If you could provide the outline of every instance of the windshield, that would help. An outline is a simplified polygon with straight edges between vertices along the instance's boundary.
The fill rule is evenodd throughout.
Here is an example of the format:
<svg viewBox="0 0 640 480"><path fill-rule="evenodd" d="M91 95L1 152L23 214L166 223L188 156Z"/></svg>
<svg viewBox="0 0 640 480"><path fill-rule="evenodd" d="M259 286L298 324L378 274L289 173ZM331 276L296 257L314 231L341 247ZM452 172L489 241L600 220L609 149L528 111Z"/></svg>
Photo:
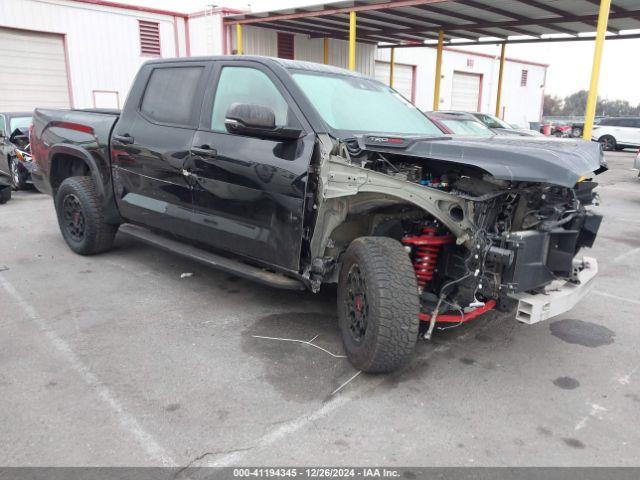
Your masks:
<svg viewBox="0 0 640 480"><path fill-rule="evenodd" d="M492 115L484 114L477 114L476 117L485 125L490 128L499 128L512 129L513 127L499 118Z"/></svg>
<svg viewBox="0 0 640 480"><path fill-rule="evenodd" d="M295 72L293 77L320 115L332 128L340 131L374 133L440 136L444 134L412 104L395 91L379 82L361 77L322 74L317 72Z"/></svg>
<svg viewBox="0 0 640 480"><path fill-rule="evenodd" d="M472 120L446 119L441 119L440 122L450 129L454 134L484 136L491 136L495 134L486 126L476 121Z"/></svg>
<svg viewBox="0 0 640 480"><path fill-rule="evenodd" d="M32 116L27 116L25 117L12 117L10 120L10 133L14 132L17 127L22 133L27 133L29 125L32 121Z"/></svg>

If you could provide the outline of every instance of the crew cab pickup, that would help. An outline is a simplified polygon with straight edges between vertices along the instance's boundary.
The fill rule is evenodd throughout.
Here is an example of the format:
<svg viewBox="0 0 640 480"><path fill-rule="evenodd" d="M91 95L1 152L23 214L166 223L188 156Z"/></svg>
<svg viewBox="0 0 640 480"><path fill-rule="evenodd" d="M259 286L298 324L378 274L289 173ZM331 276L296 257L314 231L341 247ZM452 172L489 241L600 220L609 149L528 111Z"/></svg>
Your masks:
<svg viewBox="0 0 640 480"><path fill-rule="evenodd" d="M459 325L493 308L509 311L520 321L533 323L567 311L587 295L597 272L597 261L578 252L593 244L602 217L592 212L595 197L593 176L607 169L599 144L577 140L558 141L544 138L466 137L447 136L400 94L379 82L353 72L317 64L260 57L243 56L156 60L142 65L122 111L35 109L32 147L35 163L33 178L39 189L52 194L62 235L73 252L89 256L110 249L117 231L207 264L278 288L319 290L323 284L337 283L338 324L347 356L356 368L369 372L390 372L408 363L418 338L430 338L435 328Z"/></svg>

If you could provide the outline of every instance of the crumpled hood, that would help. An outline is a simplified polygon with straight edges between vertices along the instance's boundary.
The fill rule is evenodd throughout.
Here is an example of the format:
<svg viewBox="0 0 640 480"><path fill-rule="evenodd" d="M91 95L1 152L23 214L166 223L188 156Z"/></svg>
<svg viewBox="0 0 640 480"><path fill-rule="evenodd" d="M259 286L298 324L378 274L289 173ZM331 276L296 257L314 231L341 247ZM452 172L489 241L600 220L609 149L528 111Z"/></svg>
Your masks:
<svg viewBox="0 0 640 480"><path fill-rule="evenodd" d="M545 137L511 137L498 135L491 137L434 137L430 138L371 135L357 136L358 144L363 149L431 159L476 166L486 171L496 178L501 180L549 183L572 188L581 177L600 173L608 169L599 143L575 139L549 139Z"/></svg>

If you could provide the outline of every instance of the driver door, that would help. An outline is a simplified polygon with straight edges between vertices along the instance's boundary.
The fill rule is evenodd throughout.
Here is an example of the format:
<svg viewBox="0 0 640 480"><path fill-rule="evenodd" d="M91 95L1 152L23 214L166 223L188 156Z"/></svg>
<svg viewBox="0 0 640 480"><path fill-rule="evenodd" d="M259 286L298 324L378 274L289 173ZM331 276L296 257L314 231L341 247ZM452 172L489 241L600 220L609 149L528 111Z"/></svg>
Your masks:
<svg viewBox="0 0 640 480"><path fill-rule="evenodd" d="M212 76L208 107L204 109L199 128L194 135L188 169L193 186L194 210L194 226L200 241L214 247L255 259L263 263L294 271L298 271L302 238L303 211L308 170L314 145L314 135L299 109L278 78L263 64L249 61L217 62ZM274 112L277 126L286 126L303 129L303 133L300 138L293 140L268 139L228 133L225 126L226 113L233 103L260 105L269 108Z"/></svg>

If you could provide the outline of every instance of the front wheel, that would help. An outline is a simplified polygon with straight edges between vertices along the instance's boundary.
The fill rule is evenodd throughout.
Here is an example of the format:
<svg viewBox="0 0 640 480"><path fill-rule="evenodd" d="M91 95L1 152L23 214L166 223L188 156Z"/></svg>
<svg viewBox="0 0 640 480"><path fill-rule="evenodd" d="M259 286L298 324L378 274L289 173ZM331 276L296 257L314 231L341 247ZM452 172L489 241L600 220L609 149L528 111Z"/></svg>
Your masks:
<svg viewBox="0 0 640 480"><path fill-rule="evenodd" d="M11 180L11 184L14 190L22 190L27 187L26 174L20 170L19 162L15 159L9 159L9 165Z"/></svg>
<svg viewBox="0 0 640 480"><path fill-rule="evenodd" d="M616 150L617 146L617 144L616 140L613 136L609 135L605 135L601 137L600 137L598 141L602 146L603 150L607 151L611 151Z"/></svg>
<svg viewBox="0 0 640 480"><path fill-rule="evenodd" d="M91 177L71 177L64 180L55 195L55 206L60 230L67 244L74 252L84 255L90 255L102 252L111 248L118 226L107 224L104 220L103 209L96 191L95 186Z"/></svg>
<svg viewBox="0 0 640 480"><path fill-rule="evenodd" d="M396 370L407 364L412 357L419 331L419 313L420 307L415 273L407 252L398 240L382 237L361 237L352 242L345 253L340 272L338 291L338 310L339 326L344 346L350 362L359 370L371 373L384 373Z"/></svg>

